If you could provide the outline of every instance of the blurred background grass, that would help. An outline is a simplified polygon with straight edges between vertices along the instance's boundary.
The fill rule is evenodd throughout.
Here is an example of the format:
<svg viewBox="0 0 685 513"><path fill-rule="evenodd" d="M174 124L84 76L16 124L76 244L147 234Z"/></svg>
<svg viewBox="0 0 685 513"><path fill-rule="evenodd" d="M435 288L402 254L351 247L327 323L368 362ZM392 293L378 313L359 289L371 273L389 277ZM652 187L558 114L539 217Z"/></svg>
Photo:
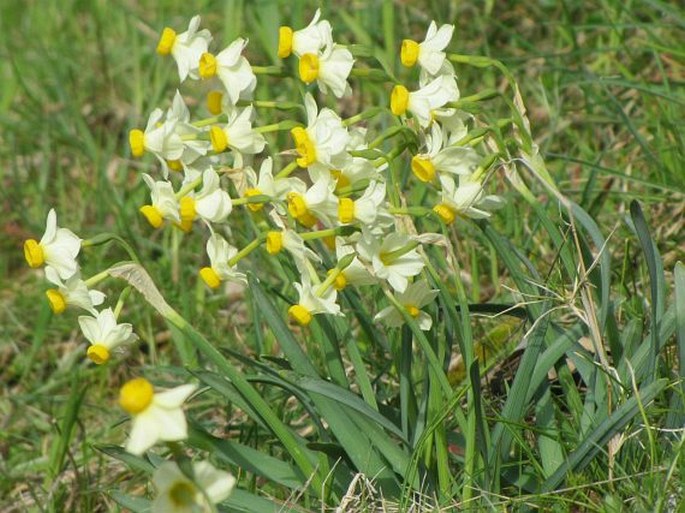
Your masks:
<svg viewBox="0 0 685 513"><path fill-rule="evenodd" d="M127 144L128 129L144 125L151 109L167 105L178 83L174 64L154 54L159 32L166 25L183 30L191 16L198 13L215 36L214 49L242 34L252 41L247 53L254 64L274 63L278 25L305 26L318 4L314 2L257 1L37 0L2 4L0 19L0 164L2 215L0 222L0 461L0 497L9 498L1 511L105 511L96 483L110 485L131 475L91 449L89 443L106 441L120 414L111 410L112 383L120 383L119 376L83 371L88 390L84 398L83 421L66 454L74 460L65 472L56 467L55 445L61 439L60 420L66 404L78 399L79 383L71 381L80 340L74 316L52 318L42 295L45 286L40 275L25 268L21 249L24 238L41 235L48 209L55 206L61 223L85 238L104 230L119 233L159 261L157 279L166 283L170 301L194 312L196 291L187 281L168 274L164 255L157 254L137 211L146 193L138 177L147 164L131 160ZM616 227L618 239L626 229L622 222L631 198L642 201L668 271L685 253L685 14L676 1L617 1L463 2L382 0L321 3L325 16L332 21L335 39L377 46L395 63L402 37L421 39L430 20L457 25L450 50L460 53L488 55L505 62L519 82L540 150L561 190L597 217L606 235ZM635 261L636 250L628 240L615 254L616 274L635 310L643 309L646 295L640 288L644 271ZM531 236L533 220L524 215L504 215L505 230L532 254L547 255L547 249ZM457 68L462 95L499 85L499 77L481 69ZM149 352L167 340L156 332L151 315L132 311L132 320L144 341L140 351ZM109 249L87 252L85 275L125 255ZM203 318L209 333L225 329L226 314L217 319L211 304ZM192 247L186 276L194 275L203 250L200 241ZM477 251L473 251L472 272L478 268ZM132 354L131 362L143 362L143 354ZM120 429L110 439L119 443Z"/></svg>

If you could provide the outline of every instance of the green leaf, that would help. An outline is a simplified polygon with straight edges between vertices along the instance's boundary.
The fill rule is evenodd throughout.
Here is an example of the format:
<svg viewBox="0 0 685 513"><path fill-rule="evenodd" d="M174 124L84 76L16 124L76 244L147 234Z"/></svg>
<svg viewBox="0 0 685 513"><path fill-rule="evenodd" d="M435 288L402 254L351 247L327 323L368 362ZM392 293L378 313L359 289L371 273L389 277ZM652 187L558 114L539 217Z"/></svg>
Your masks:
<svg viewBox="0 0 685 513"><path fill-rule="evenodd" d="M125 463L127 467L141 471L150 474L154 471L155 467L146 459L139 456L133 455L125 451L122 447L114 445L95 445L94 448L113 458Z"/></svg>
<svg viewBox="0 0 685 513"><path fill-rule="evenodd" d="M118 504L134 513L148 513L151 509L151 501L143 498L131 496L115 490L113 490L108 493L112 498Z"/></svg>
<svg viewBox="0 0 685 513"><path fill-rule="evenodd" d="M681 261L675 264L674 275L675 302L676 318L676 340L678 355L680 384L674 391L666 421L666 425L671 428L682 427L685 422L685 413L683 406L685 402L685 266Z"/></svg>

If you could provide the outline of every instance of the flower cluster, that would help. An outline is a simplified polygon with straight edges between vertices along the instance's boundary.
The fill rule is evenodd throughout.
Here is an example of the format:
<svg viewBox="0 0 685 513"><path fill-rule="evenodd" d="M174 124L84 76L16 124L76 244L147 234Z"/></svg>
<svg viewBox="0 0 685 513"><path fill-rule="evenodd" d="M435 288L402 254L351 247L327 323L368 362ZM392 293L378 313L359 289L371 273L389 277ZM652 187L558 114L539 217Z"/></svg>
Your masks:
<svg viewBox="0 0 685 513"><path fill-rule="evenodd" d="M205 117L195 119L178 89L166 110L154 109L144 127L129 132L130 153L135 159L151 153L159 165L158 173L141 175L150 192L149 202L140 206L140 213L153 229L178 229L190 236L194 229L205 234L207 265L198 270L199 278L213 291L227 282L247 283L242 261L253 252L263 250L263 257L287 259L298 274L292 285L288 317L304 328L318 315L345 316L338 297L348 287L380 287L391 303L378 311L375 319L393 329L411 318L422 331L432 329L430 306L438 295L427 278L424 245L439 236L417 232L411 216L422 216L437 226L453 223L458 217L487 218L503 201L484 192L496 159L478 146L479 138L471 136L472 117L460 109L457 76L445 52L455 27L430 23L424 42L403 40L399 60L407 69L419 65L418 85L410 85L411 69L404 84L394 82L388 106L375 106L344 120L335 109L322 106L321 98L331 93L336 99L352 94L355 59L350 49L334 41L332 28L318 9L309 25L299 30L284 26L279 29L278 58L298 58L298 79L308 86L300 104L294 106L305 114L301 119L264 123L262 109L293 109L292 103L254 99L258 75L271 73L272 68L253 66L244 55L248 41L240 37L215 53L210 52L212 34L200 28L200 16L193 17L185 33L164 28L156 51L175 60L180 82L199 81L211 87L200 109ZM32 267L46 266L46 277L58 287L47 292L54 312L61 312L69 305L79 306L93 315L78 318L84 335L91 345L87 356L98 365L110 360L110 350L135 340L131 325L116 323L122 305L97 311L105 296L89 288L99 280L81 280L76 260L82 241L67 229L57 228L55 212L51 210L44 238L25 242L26 259ZM126 450L139 456L159 441L180 441L188 436L182 405L197 388L190 384L159 392L145 378L135 378L121 387L119 405L134 418ZM190 477L172 461L160 465L155 480L160 495L152 508L156 511L208 510L210 502L224 500L235 480L207 463L196 464ZM241 249L232 239L231 220L236 214L253 217L258 233ZM411 187L426 188L420 204L410 204L399 189L400 180L411 180ZM292 147L278 150L272 133L289 130ZM380 115L390 127L378 135L365 123ZM284 67L277 67L275 76L284 77Z"/></svg>

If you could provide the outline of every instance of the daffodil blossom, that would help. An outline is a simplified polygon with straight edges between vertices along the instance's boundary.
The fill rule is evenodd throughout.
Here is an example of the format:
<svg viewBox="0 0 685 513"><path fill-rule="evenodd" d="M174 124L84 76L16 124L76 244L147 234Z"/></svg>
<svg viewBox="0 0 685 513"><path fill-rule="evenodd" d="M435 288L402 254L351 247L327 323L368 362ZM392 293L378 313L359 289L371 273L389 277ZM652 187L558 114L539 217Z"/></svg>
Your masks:
<svg viewBox="0 0 685 513"><path fill-rule="evenodd" d="M294 283L293 285L298 292L298 303L290 307L289 311L289 315L301 325L307 325L311 322L313 315L320 314L343 315L337 302L337 292L335 288L331 286L324 291L319 290L321 284L313 284L310 279L303 275L302 283Z"/></svg>
<svg viewBox="0 0 685 513"><path fill-rule="evenodd" d="M76 258L80 252L81 244L81 239L68 229L58 227L55 209L50 209L46 221L46 229L40 241L32 239L27 240L24 245L24 252L26 260L30 267L37 268L44 265L55 270L61 279L66 279L74 275L79 268Z"/></svg>
<svg viewBox="0 0 685 513"><path fill-rule="evenodd" d="M218 288L222 281L231 281L246 284L247 282L245 274L238 271L235 265L230 265L229 262L238 252L236 248L232 246L220 235L213 232L206 244L206 251L210 261L210 266L201 269L200 275L204 282L211 288Z"/></svg>
<svg viewBox="0 0 685 513"><path fill-rule="evenodd" d="M426 331L430 330L432 323L432 318L425 312L420 309L431 303L436 297L439 291L430 288L425 280L418 280L408 285L405 291L394 295L398 302L416 321L420 329ZM375 321L382 321L389 327L401 327L404 323L404 318L395 306L389 306L379 312L374 318Z"/></svg>
<svg viewBox="0 0 685 513"><path fill-rule="evenodd" d="M447 47L451 40L455 26L446 24L438 28L436 22L432 21L429 26L426 36L423 42L419 43L409 39L405 39L402 44L401 51L401 61L404 66L411 67L417 63L431 75L437 75L446 59L446 55L443 50Z"/></svg>
<svg viewBox="0 0 685 513"><path fill-rule="evenodd" d="M278 58L286 58L292 53L299 57L307 53L317 54L323 47L332 43L332 29L330 23L326 20L321 20L321 10L317 9L312 20L307 27L296 31L287 26L280 26L279 33Z"/></svg>
<svg viewBox="0 0 685 513"><path fill-rule="evenodd" d="M505 202L497 195L485 195L481 182L471 180L470 176L460 176L458 185L451 176L444 175L440 177L442 187L441 203L434 208L435 212L448 224L454 221L457 215L478 219L483 219L491 216L490 210L501 208Z"/></svg>
<svg viewBox="0 0 685 513"><path fill-rule="evenodd" d="M444 146L450 146L462 140L468 133L468 129L467 122L473 118L473 115L457 109L436 109L433 113L434 118L440 125L445 139Z"/></svg>
<svg viewBox="0 0 685 513"><path fill-rule="evenodd" d="M463 175L472 173L479 163L480 158L478 154L473 148L452 146L444 147L445 142L443 132L438 124L434 123L431 127L431 133L426 136L426 152L413 156L411 163L412 172L422 181L427 182L433 181L437 173L445 173Z"/></svg>
<svg viewBox="0 0 685 513"><path fill-rule="evenodd" d="M157 228L161 227L164 219L170 220L176 223L180 223L179 204L172 187L171 183L167 181L156 181L149 175L143 173L143 179L149 188L151 195L151 204L140 208L141 213L145 216L152 227Z"/></svg>
<svg viewBox="0 0 685 513"><path fill-rule="evenodd" d="M232 210L232 201L228 193L220 188L220 177L211 166L203 172L202 179L202 189L197 193L190 193L180 199L179 208L182 229L189 230L194 220L198 217L203 219L208 222L219 223L224 222Z"/></svg>
<svg viewBox="0 0 685 513"><path fill-rule="evenodd" d="M343 224L359 221L367 225L373 224L377 217L385 211L381 206L385 200L386 194L386 188L384 183L375 182L371 182L359 199L353 200L350 198L340 198L338 208L338 220Z"/></svg>
<svg viewBox="0 0 685 513"><path fill-rule="evenodd" d="M277 212L281 215L285 215L286 210L282 205L286 198L288 193L294 191L304 195L307 188L306 184L298 178L294 177L287 177L275 178L273 175L273 160L269 157L262 161L258 176L250 166L244 169L249 187L240 192L248 197L260 195L265 195L275 200L274 206ZM248 208L253 211L259 211L264 205L260 203L249 203Z"/></svg>
<svg viewBox="0 0 685 513"><path fill-rule="evenodd" d="M90 289L82 279L78 271L65 280L62 279L56 269L52 267L46 267L45 272L46 279L57 287L46 291L46 294L51 308L55 314L60 314L70 306L75 306L95 314L96 311L94 307L102 304L106 295L99 291Z"/></svg>
<svg viewBox="0 0 685 513"><path fill-rule="evenodd" d="M188 384L156 393L150 382L143 378L136 378L126 383L120 390L119 403L122 408L132 416L132 426L128 441L125 446L126 451L135 455L141 455L159 441L179 441L187 438L187 423L181 406L186 400L198 387L194 384Z"/></svg>
<svg viewBox="0 0 685 513"><path fill-rule="evenodd" d="M408 236L401 233L392 233L386 236L381 243L376 235L366 231L356 246L357 252L360 258L371 264L376 278L387 281L397 292L404 292L408 284L408 278L415 276L421 272L425 265L423 260L416 249L417 243Z"/></svg>
<svg viewBox="0 0 685 513"><path fill-rule="evenodd" d="M397 85L393 90L391 96L391 109L394 115L402 115L409 111L415 116L422 127L428 127L432 120L432 111L441 107L448 103L459 99L459 91L455 77L448 75L443 75L436 78L416 91L410 92L402 85Z"/></svg>
<svg viewBox="0 0 685 513"><path fill-rule="evenodd" d="M335 112L328 108L324 108L319 111L315 101L311 94L307 93L304 100L308 123L306 128L298 127L291 130L300 157L297 160L299 167L307 167L312 181L316 181L321 174L325 174L332 169L342 169L349 161L350 157L346 150L350 136L341 119Z"/></svg>
<svg viewBox="0 0 685 513"><path fill-rule="evenodd" d="M88 349L87 355L95 364L102 364L109 360L111 351L120 346L134 342L138 337L133 333L133 329L131 323L117 323L117 320L111 308L108 308L96 313L94 317L88 316L79 316L78 320L82 333L91 345Z"/></svg>
<svg viewBox="0 0 685 513"><path fill-rule="evenodd" d="M288 209L289 213L303 225L307 227L312 227L318 219L328 226L332 225L331 218L336 216L338 208L338 201L333 192L335 185L329 176L321 176L304 194L294 191L288 193L287 198Z"/></svg>
<svg viewBox="0 0 685 513"><path fill-rule="evenodd" d="M242 53L248 42L245 38L238 38L216 56L206 52L200 57L199 66L199 74L204 79L210 78L216 75L223 84L231 104L236 105L239 99L250 99L258 81L249 63Z"/></svg>
<svg viewBox="0 0 685 513"><path fill-rule="evenodd" d="M197 462L192 464L193 480L189 479L180 469L176 463L171 461L166 461L155 470L152 480L157 493L151 507L152 513L210 513L214 511L211 504L217 504L223 501L228 497L235 486L236 480L232 474L215 468L212 464L206 461Z"/></svg>
<svg viewBox="0 0 685 513"><path fill-rule="evenodd" d="M339 272L334 283L335 290L342 290L348 285L354 285L359 286L375 284L378 280L371 274L366 266L355 256L351 263ZM350 254L356 254L355 248L346 243L342 237L336 237L336 256L338 261Z"/></svg>
<svg viewBox="0 0 685 513"><path fill-rule="evenodd" d="M344 46L336 44L328 44L320 54L312 53L306 53L300 57L299 72L301 80L308 84L316 81L321 91L325 94L330 88L335 97L340 98L347 94L351 93L351 88L347 81L354 63L354 59L350 51Z"/></svg>
<svg viewBox="0 0 685 513"><path fill-rule="evenodd" d="M201 133L201 129L194 126L190 123L190 113L179 91L177 90L170 108L166 114L166 120L175 123L175 131L181 137L183 146L183 152L180 158L182 164L187 165L191 164L199 158L206 155L211 146L208 141L187 136L196 136Z"/></svg>
<svg viewBox="0 0 685 513"><path fill-rule="evenodd" d="M284 249L290 253L294 260L298 269L303 274L306 269L306 262L310 261L321 262L321 258L312 250L306 246L302 237L293 230L289 229L277 213L272 212L271 218L278 229L267 232L266 245L266 249L269 254L274 255L278 254Z"/></svg>
<svg viewBox="0 0 685 513"><path fill-rule="evenodd" d="M167 161L174 161L178 160L182 157L184 150L184 143L180 134L176 131L177 119L165 119L165 112L158 108L153 110L149 117L144 132L137 129L131 130L129 134L129 142L133 157L139 157L143 155L145 151L152 153L159 159L163 166L165 174L167 173Z"/></svg>
<svg viewBox="0 0 685 513"><path fill-rule="evenodd" d="M187 31L177 35L171 28L165 28L162 34L157 47L157 52L161 55L171 55L176 62L181 83L188 76L194 79L198 79L198 64L201 55L207 51L208 46L212 39L211 33L205 29L197 31L201 20L199 15L193 17L190 21Z"/></svg>
<svg viewBox="0 0 685 513"><path fill-rule="evenodd" d="M237 110L230 112L227 124L223 126L215 125L210 130L210 137L213 149L218 153L230 148L243 154L256 154L261 152L264 148L266 144L266 140L262 134L253 130L252 125L253 108L250 106L240 111Z"/></svg>

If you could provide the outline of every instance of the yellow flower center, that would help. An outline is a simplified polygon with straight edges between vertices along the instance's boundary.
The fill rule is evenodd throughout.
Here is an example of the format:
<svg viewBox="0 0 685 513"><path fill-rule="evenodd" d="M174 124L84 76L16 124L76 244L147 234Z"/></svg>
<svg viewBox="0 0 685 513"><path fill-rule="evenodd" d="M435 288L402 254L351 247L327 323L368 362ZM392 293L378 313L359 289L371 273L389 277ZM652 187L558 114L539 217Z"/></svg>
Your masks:
<svg viewBox="0 0 685 513"><path fill-rule="evenodd" d="M157 48L157 53L161 55L169 55L172 50L176 40L176 32L172 29L168 27L165 27L161 35Z"/></svg>
<svg viewBox="0 0 685 513"><path fill-rule="evenodd" d="M287 206L289 214L292 216L305 227L310 227L317 223L316 217L311 214L302 195L296 192L292 192L287 195Z"/></svg>
<svg viewBox="0 0 685 513"><path fill-rule="evenodd" d="M409 39L405 39L402 43L401 48L401 56L400 54L401 63L406 67L413 67L416 63L418 59L420 48L418 43L414 41Z"/></svg>
<svg viewBox="0 0 685 513"><path fill-rule="evenodd" d="M340 291L344 289L347 285L348 281L344 273L342 271L337 274L332 284L336 291ZM329 275L336 271L336 269L332 269L328 271Z"/></svg>
<svg viewBox="0 0 685 513"><path fill-rule="evenodd" d="M207 286L213 289L215 289L219 287L221 283L220 277L214 269L210 267L205 267L200 270L200 276Z"/></svg>
<svg viewBox="0 0 685 513"><path fill-rule="evenodd" d="M212 77L216 75L217 71L217 62L215 56L208 52L206 52L201 55L199 63L199 74L202 79L207 79Z"/></svg>
<svg viewBox="0 0 685 513"><path fill-rule="evenodd" d="M163 218L162 214L158 208L154 206L150 205L144 205L139 210L147 220L150 225L154 228L159 228L163 223Z"/></svg>
<svg viewBox="0 0 685 513"><path fill-rule="evenodd" d="M293 35L293 29L288 26L281 26L279 29L278 56L280 59L286 58L291 55L292 51Z"/></svg>
<svg viewBox="0 0 685 513"><path fill-rule="evenodd" d="M48 289L45 294L48 300L49 305L54 314L58 315L62 313L66 310L67 304L66 299L62 293L57 289Z"/></svg>
<svg viewBox="0 0 685 513"><path fill-rule="evenodd" d="M329 250L334 251L335 251L336 247L336 239L335 235L330 235L332 236L327 236L322 239L323 242Z"/></svg>
<svg viewBox="0 0 685 513"><path fill-rule="evenodd" d="M300 78L304 83L309 84L316 80L319 75L320 65L319 58L316 54L310 53L306 53L300 58L299 65L299 72Z"/></svg>
<svg viewBox="0 0 685 513"><path fill-rule="evenodd" d="M283 248L283 235L281 231L268 231L266 238L266 249L269 254L272 255L278 254Z"/></svg>
<svg viewBox="0 0 685 513"><path fill-rule="evenodd" d="M309 324L312 320L312 316L311 312L302 305L298 304L290 307L288 311L289 316L301 326L305 326Z"/></svg>
<svg viewBox="0 0 685 513"><path fill-rule="evenodd" d="M407 111L409 100L409 92L406 87L400 85L396 85L393 89L391 93L391 110L394 115L403 115Z"/></svg>
<svg viewBox="0 0 685 513"><path fill-rule="evenodd" d="M131 153L133 157L140 157L144 154L145 136L143 131L139 129L134 129L129 132L129 144L131 149Z"/></svg>
<svg viewBox="0 0 685 513"><path fill-rule="evenodd" d="M223 93L219 91L210 91L207 96L207 101L206 103L208 111L213 115L218 115L222 113L222 107Z"/></svg>
<svg viewBox="0 0 685 513"><path fill-rule="evenodd" d="M417 178L423 182L430 182L434 179L436 172L435 166L434 165L430 158L427 158L417 155L412 158L411 164L411 168L414 174Z"/></svg>
<svg viewBox="0 0 685 513"><path fill-rule="evenodd" d="M197 491L195 487L189 482L182 481L173 484L173 485L169 490L169 497L174 505L175 506L184 510L191 510L195 511L196 510L192 507L197 505L196 499Z"/></svg>
<svg viewBox="0 0 685 513"><path fill-rule="evenodd" d="M183 166L181 161L177 159L175 160L168 160L166 161L169 168L173 171L180 172L183 170Z"/></svg>
<svg viewBox="0 0 685 513"><path fill-rule="evenodd" d="M355 215L355 204L353 200L349 198L342 198L339 200L338 211L338 218L341 223L350 223L354 221Z"/></svg>
<svg viewBox="0 0 685 513"><path fill-rule="evenodd" d="M262 194L261 190L257 188L250 188L245 191L245 197L249 198L251 197L258 196ZM263 208L264 203L247 203L247 208L254 212L256 212Z"/></svg>
<svg viewBox="0 0 685 513"><path fill-rule="evenodd" d="M352 183L349 177L343 174L341 170L331 170L331 175L336 181L336 186L335 188L336 192L343 188L347 187Z"/></svg>
<svg viewBox="0 0 685 513"><path fill-rule="evenodd" d="M433 210L446 224L450 224L455 221L456 216L456 212L447 204L442 203L435 206Z"/></svg>
<svg viewBox="0 0 685 513"><path fill-rule="evenodd" d="M110 357L110 353L107 347L103 345L99 344L94 344L89 347L87 351L87 357L96 364L99 365L106 363Z"/></svg>
<svg viewBox="0 0 685 513"><path fill-rule="evenodd" d="M404 305L407 312L414 318L418 317L420 313L420 309L416 306L411 304L406 304L408 305Z"/></svg>
<svg viewBox="0 0 685 513"><path fill-rule="evenodd" d="M228 146L228 138L224 130L220 126L215 125L210 128L210 140L213 148L216 153L220 153L226 150Z"/></svg>
<svg viewBox="0 0 685 513"><path fill-rule="evenodd" d="M182 221L193 221L196 216L196 212L195 205L196 203L194 198L190 196L185 196L180 199L179 204L179 208L180 216Z"/></svg>
<svg viewBox="0 0 685 513"><path fill-rule="evenodd" d="M41 245L37 241L33 239L25 240L24 247L24 255L26 260L28 264L31 268L37 268L41 266L45 263L45 257L43 249Z"/></svg>
<svg viewBox="0 0 685 513"><path fill-rule="evenodd" d="M143 378L135 378L124 384L120 390L119 403L122 408L131 415L135 415L144 411L152 402L154 395L154 389L150 382Z"/></svg>
<svg viewBox="0 0 685 513"><path fill-rule="evenodd" d="M297 152L301 155L297 160L297 162L300 167L305 168L316 162L316 149L312 140L304 127L296 127L291 130L291 135L295 143Z"/></svg>

